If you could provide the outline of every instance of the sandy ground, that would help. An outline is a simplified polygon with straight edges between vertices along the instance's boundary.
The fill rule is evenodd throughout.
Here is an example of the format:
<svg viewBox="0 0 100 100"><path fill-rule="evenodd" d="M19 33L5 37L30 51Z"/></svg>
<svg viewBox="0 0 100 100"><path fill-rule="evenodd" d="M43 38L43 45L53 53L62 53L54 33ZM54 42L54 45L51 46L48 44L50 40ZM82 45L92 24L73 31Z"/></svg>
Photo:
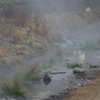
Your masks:
<svg viewBox="0 0 100 100"><path fill-rule="evenodd" d="M98 76L98 78L94 81L85 85L86 86L82 86L75 91L71 93L69 93L69 95L64 99L62 100L100 100L100 76Z"/></svg>

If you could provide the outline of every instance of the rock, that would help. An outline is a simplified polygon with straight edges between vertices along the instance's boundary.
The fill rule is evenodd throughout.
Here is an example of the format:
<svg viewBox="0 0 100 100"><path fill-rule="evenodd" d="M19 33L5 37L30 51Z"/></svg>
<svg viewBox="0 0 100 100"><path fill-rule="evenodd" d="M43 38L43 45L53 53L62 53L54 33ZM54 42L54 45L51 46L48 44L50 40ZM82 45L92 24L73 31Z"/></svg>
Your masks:
<svg viewBox="0 0 100 100"><path fill-rule="evenodd" d="M51 43L55 46L59 46L59 44L57 43Z"/></svg>
<svg viewBox="0 0 100 100"><path fill-rule="evenodd" d="M43 78L43 82L46 86L47 85L51 82L51 79L48 74L45 74Z"/></svg>
<svg viewBox="0 0 100 100"><path fill-rule="evenodd" d="M67 40L66 43L68 45L73 45L73 42L69 40Z"/></svg>
<svg viewBox="0 0 100 100"><path fill-rule="evenodd" d="M93 59L100 59L100 55L99 57L93 57Z"/></svg>
<svg viewBox="0 0 100 100"><path fill-rule="evenodd" d="M66 39L68 38L63 38L64 41L68 40Z"/></svg>
<svg viewBox="0 0 100 100"><path fill-rule="evenodd" d="M73 73L85 73L85 70L82 68L77 68L77 67L73 69Z"/></svg>
<svg viewBox="0 0 100 100"><path fill-rule="evenodd" d="M66 74L66 72L52 72L49 74Z"/></svg>
<svg viewBox="0 0 100 100"><path fill-rule="evenodd" d="M91 8L89 7L88 7L84 10L87 12L91 12Z"/></svg>
<svg viewBox="0 0 100 100"><path fill-rule="evenodd" d="M41 73L46 74L50 73L52 70L53 69L48 69L46 70L41 70Z"/></svg>
<svg viewBox="0 0 100 100"><path fill-rule="evenodd" d="M45 80L51 80L50 76L47 74L45 74L43 78Z"/></svg>
<svg viewBox="0 0 100 100"><path fill-rule="evenodd" d="M0 100L5 100L5 98L1 98Z"/></svg>
<svg viewBox="0 0 100 100"><path fill-rule="evenodd" d="M69 58L65 58L65 61L71 61L71 59Z"/></svg>
<svg viewBox="0 0 100 100"><path fill-rule="evenodd" d="M79 45L80 44L78 40L74 40L73 43L75 45Z"/></svg>
<svg viewBox="0 0 100 100"><path fill-rule="evenodd" d="M66 44L63 43L59 45L59 47L64 48L66 47Z"/></svg>
<svg viewBox="0 0 100 100"><path fill-rule="evenodd" d="M16 99L10 98L6 99L9 100L14 100Z"/></svg>

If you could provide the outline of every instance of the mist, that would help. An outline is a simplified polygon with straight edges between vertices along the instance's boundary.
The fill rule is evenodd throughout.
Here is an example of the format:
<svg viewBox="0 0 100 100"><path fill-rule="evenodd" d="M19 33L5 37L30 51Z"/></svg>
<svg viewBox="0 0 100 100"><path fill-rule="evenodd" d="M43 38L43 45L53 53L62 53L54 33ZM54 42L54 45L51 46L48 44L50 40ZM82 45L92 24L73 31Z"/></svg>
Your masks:
<svg viewBox="0 0 100 100"><path fill-rule="evenodd" d="M11 1L13 0L3 1L1 0L0 5L0 75L1 91L5 94L0 96L5 100L9 100L9 98L16 100L54 100L55 97L58 100L62 100L71 92L75 89L85 85L96 79L96 78L100 74L96 72L100 70L100 1L90 0L35 0L25 1L21 0ZM28 89L31 92L27 92Z"/></svg>

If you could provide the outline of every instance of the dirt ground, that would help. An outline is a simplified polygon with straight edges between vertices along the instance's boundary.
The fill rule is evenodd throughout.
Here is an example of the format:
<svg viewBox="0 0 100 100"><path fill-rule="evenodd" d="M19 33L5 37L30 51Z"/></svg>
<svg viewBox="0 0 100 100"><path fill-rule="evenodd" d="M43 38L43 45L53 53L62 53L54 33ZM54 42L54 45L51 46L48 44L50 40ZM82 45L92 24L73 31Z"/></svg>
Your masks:
<svg viewBox="0 0 100 100"><path fill-rule="evenodd" d="M100 75L96 80L92 82L87 84L84 86L82 86L75 91L71 93L64 99L62 100L100 100Z"/></svg>

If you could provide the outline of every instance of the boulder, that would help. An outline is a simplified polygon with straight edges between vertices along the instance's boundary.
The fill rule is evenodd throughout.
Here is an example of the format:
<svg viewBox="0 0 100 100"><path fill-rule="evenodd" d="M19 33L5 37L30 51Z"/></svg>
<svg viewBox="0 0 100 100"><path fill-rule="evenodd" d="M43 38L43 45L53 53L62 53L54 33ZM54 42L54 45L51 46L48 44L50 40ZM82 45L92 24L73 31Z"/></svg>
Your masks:
<svg viewBox="0 0 100 100"><path fill-rule="evenodd" d="M71 59L69 58L65 58L65 61L71 61Z"/></svg>
<svg viewBox="0 0 100 100"><path fill-rule="evenodd" d="M51 80L51 77L47 74L45 74L43 78L45 80Z"/></svg>
<svg viewBox="0 0 100 100"><path fill-rule="evenodd" d="M73 69L73 73L85 73L85 70L82 68L77 68L77 67Z"/></svg>

